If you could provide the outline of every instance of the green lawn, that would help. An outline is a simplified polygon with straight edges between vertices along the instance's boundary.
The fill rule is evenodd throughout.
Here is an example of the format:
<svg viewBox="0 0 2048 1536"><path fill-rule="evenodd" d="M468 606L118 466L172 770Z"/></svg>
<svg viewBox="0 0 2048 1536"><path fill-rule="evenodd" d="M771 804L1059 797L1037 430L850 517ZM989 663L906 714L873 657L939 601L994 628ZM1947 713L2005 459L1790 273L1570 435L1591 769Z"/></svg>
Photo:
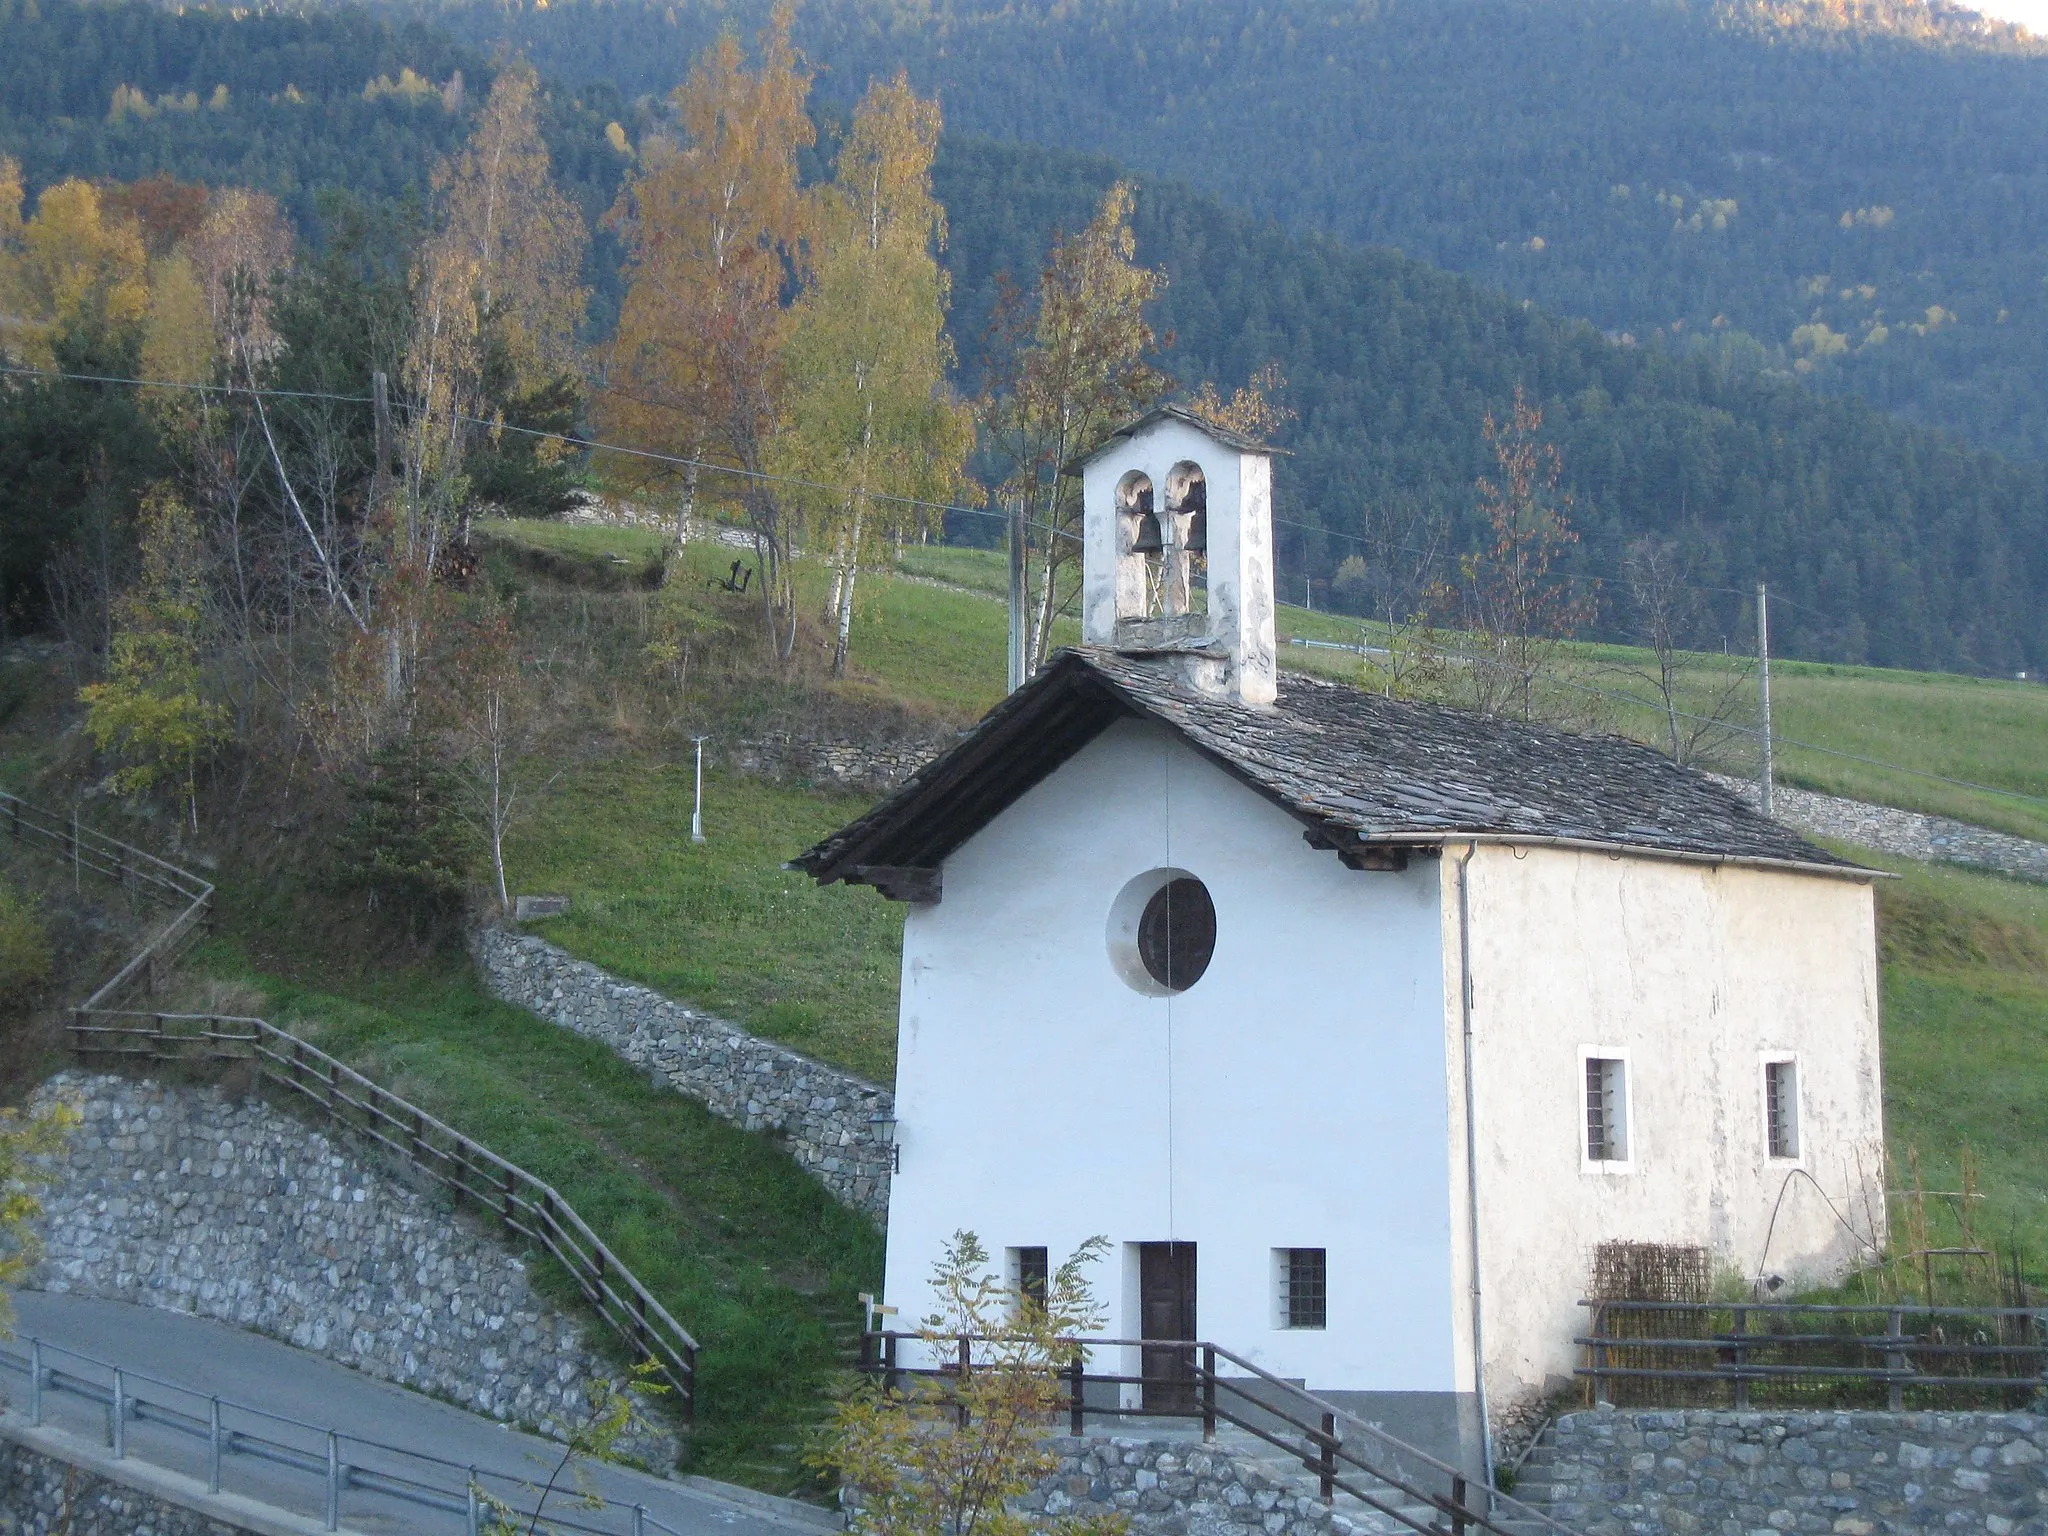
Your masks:
<svg viewBox="0 0 2048 1536"><path fill-rule="evenodd" d="M508 862L519 889L570 895L569 913L528 927L597 965L732 1018L765 1035L884 1084L892 1082L902 909L866 888L818 885L782 864L866 808L866 799L719 773L706 775L703 845L689 842L693 778L689 765L634 758L593 762L572 769L508 848Z"/></svg>
<svg viewBox="0 0 2048 1536"><path fill-rule="evenodd" d="M265 1013L554 1185L701 1344L698 1411L687 1470L786 1494L818 1491L800 1458L805 1436L822 1416L827 1384L850 1362L861 1315L857 1293L880 1288L882 1244L872 1225L837 1204L765 1136L742 1133L678 1094L655 1090L645 1076L602 1046L483 996L461 960L328 971L309 984L252 968L232 937L198 953L199 968L261 991ZM560 1302L575 1302L571 1283L543 1261L535 1271ZM229 927L257 920L238 902ZM592 1340L612 1350L608 1334L593 1326Z"/></svg>

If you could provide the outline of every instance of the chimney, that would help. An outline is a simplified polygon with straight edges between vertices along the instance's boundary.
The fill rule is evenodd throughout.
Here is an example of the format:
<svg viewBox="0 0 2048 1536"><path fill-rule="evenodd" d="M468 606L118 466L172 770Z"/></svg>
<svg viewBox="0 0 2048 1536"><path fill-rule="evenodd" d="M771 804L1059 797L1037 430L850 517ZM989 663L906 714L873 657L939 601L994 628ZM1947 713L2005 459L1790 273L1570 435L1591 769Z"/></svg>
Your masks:
<svg viewBox="0 0 2048 1536"><path fill-rule="evenodd" d="M1200 692L1253 706L1271 705L1276 694L1275 623L1271 514L1271 449L1170 406L1156 409L1121 429L1091 455L1067 467L1084 481L1082 616L1084 643L1163 660Z"/></svg>

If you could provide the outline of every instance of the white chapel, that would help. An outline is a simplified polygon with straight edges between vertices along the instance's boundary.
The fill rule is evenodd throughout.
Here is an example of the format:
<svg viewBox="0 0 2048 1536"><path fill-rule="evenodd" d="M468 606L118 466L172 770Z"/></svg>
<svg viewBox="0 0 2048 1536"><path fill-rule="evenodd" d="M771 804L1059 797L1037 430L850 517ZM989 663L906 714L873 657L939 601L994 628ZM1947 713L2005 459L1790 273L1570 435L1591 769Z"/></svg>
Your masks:
<svg viewBox="0 0 2048 1536"><path fill-rule="evenodd" d="M1855 1263L1859 1247L1827 1203L1882 1218L1882 1127L1873 877L1762 818L1725 789L1641 746L1381 697L1276 671L1270 456L1265 448L1166 407L1130 424L1084 462L1084 636L898 791L797 861L818 880L865 883L909 904L904 936L886 1297L908 1319L929 1311L925 1278L951 1233L972 1229L1027 1284L1096 1233L1113 1244L1095 1283L1110 1307L1109 1337L1210 1340L1360 1411L1405 1440L1479 1461L1484 1427L1573 1370L1591 1251L1609 1239L1702 1245L1727 1273L1817 1280Z"/></svg>

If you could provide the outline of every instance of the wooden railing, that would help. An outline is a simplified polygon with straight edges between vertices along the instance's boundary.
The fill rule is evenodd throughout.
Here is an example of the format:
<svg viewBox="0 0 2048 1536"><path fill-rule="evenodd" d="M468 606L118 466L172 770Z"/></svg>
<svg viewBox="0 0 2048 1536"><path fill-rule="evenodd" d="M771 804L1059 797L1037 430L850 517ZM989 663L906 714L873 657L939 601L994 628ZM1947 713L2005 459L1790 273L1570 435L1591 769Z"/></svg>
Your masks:
<svg viewBox="0 0 2048 1536"><path fill-rule="evenodd" d="M1081 1436L1089 1415L1115 1420L1136 1416L1199 1420L1205 1442L1215 1438L1219 1424L1228 1424L1293 1457L1315 1478L1324 1503L1343 1493L1421 1536L1464 1536L1475 1530L1495 1536L1577 1536L1570 1527L1373 1424L1218 1345L1201 1341L1120 1339L1089 1336L1059 1340L1067 1361L1058 1368L1070 1434ZM989 1340L969 1335L935 1339L919 1334L877 1330L863 1335L861 1367L892 1391L919 1381L942 1403L950 1400L947 1384L985 1365L992 1355ZM1139 1375L1090 1369L1091 1354L1135 1352L1143 1365Z"/></svg>
<svg viewBox="0 0 2048 1536"><path fill-rule="evenodd" d="M137 991L154 992L170 962L202 929L211 912L213 885L138 849L0 791L0 835L136 889L151 900L176 909L117 974L71 1011L72 1048L83 1055L167 1062L249 1061L264 1080L315 1104L338 1126L370 1139L450 1190L458 1209L466 1204L543 1247L569 1274L597 1314L636 1354L653 1361L686 1420L694 1414L697 1343L553 1188L306 1041L260 1018L147 1011L116 1006Z"/></svg>
<svg viewBox="0 0 2048 1536"><path fill-rule="evenodd" d="M1577 1374L1591 1383L1596 1401L1664 1406L1707 1405L1919 1408L2021 1406L2048 1388L2048 1308L1980 1308L1881 1303L1873 1306L1623 1301L1587 1301L1592 1326L1576 1342L1586 1353Z"/></svg>

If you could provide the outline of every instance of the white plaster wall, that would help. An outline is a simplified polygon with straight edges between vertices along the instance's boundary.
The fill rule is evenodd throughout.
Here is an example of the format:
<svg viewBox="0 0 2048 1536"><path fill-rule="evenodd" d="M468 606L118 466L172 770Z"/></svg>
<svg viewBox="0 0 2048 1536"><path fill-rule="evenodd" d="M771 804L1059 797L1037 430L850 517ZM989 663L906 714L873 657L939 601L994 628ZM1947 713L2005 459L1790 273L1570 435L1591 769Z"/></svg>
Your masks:
<svg viewBox="0 0 2048 1536"><path fill-rule="evenodd" d="M1419 858L1405 874L1356 873L1304 844L1298 824L1156 726L1126 720L1110 729L946 860L942 903L913 909L906 925L897 1089L901 1169L891 1193L886 1297L909 1323L929 1309L925 1278L949 1234L971 1228L999 1257L1005 1247L1046 1244L1056 1263L1092 1233L1117 1245L1095 1280L1117 1337L1138 1331L1126 1287L1127 1244L1174 1239L1198 1244L1198 1332L1314 1388L1447 1391L1457 1387L1437 863ZM1105 943L1109 908L1126 882L1147 870L1184 867L1206 882L1218 910L1218 947L1205 977L1174 998L1142 997L1114 973ZM1330 1328L1322 1333L1275 1328L1272 1248L1315 1245L1329 1250Z"/></svg>
<svg viewBox="0 0 2048 1536"><path fill-rule="evenodd" d="M1861 1232L1883 1223L1879 995L1873 893L1867 882L1551 849L1480 847L1470 865L1481 1266L1488 1388L1495 1413L1579 1362L1570 1338L1585 1331L1581 1307L1594 1246L1609 1238L1707 1245L1717 1265L1753 1279L1759 1268L1798 1281L1840 1272L1860 1250L1806 1174ZM1622 1047L1630 1060L1631 1154L1627 1171L1601 1171L1583 1161L1583 1045ZM1801 1156L1793 1162L1766 1156L1762 1060L1765 1052L1797 1055L1801 1097ZM1456 1000L1457 848L1444 857L1446 1039L1453 1064L1451 1122L1463 1146L1461 1023ZM1469 1279L1464 1189L1456 1189L1456 1284L1463 1298ZM1764 1239L1783 1194L1767 1257Z"/></svg>

